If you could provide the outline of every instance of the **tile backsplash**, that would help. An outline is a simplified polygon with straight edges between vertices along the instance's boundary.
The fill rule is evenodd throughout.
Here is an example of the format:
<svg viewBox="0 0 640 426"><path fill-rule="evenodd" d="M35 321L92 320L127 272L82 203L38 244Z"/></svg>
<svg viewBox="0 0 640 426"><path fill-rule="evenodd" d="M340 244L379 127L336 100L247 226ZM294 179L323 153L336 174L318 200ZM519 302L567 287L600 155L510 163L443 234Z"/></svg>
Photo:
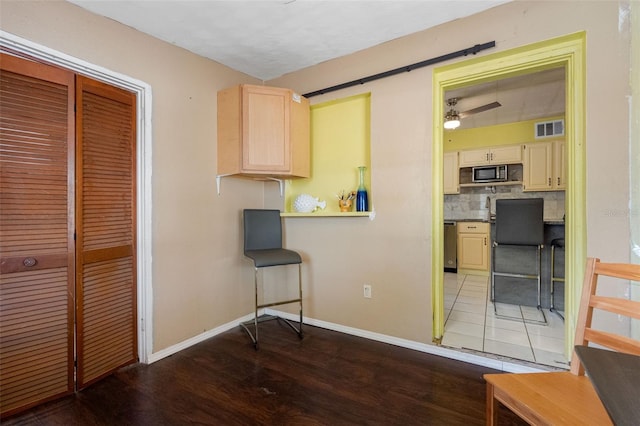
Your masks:
<svg viewBox="0 0 640 426"><path fill-rule="evenodd" d="M508 185L506 186L495 186L467 187L461 188L461 194L450 194L444 196L444 216L445 220L461 220L470 219L487 220L490 214L495 214L495 199L535 198L544 198L544 220L562 220L565 213L565 191L522 192L522 185ZM487 197L489 200L489 209L487 203Z"/></svg>

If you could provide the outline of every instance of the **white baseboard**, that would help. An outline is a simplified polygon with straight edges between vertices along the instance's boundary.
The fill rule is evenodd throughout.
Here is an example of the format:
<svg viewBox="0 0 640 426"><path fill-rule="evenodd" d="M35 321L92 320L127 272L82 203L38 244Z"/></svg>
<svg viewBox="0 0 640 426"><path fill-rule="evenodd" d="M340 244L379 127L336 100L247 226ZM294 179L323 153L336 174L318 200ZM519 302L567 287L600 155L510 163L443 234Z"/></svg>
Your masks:
<svg viewBox="0 0 640 426"><path fill-rule="evenodd" d="M360 337L422 352L489 368L501 371L517 373L532 372L541 372L546 370L534 368L503 360L488 358L478 355L459 351L431 344L426 344L342 325L305 317L303 323L309 325ZM231 329L253 318L253 313L251 313L172 346L149 355L148 362L150 364ZM279 316L294 321L300 320L298 315L271 309L265 309L264 313Z"/></svg>
<svg viewBox="0 0 640 426"><path fill-rule="evenodd" d="M148 364L155 362L167 357L217 335L239 326L243 322L253 319L254 314L250 313L240 318L219 326L215 328L164 349L157 352L153 353L148 356Z"/></svg>

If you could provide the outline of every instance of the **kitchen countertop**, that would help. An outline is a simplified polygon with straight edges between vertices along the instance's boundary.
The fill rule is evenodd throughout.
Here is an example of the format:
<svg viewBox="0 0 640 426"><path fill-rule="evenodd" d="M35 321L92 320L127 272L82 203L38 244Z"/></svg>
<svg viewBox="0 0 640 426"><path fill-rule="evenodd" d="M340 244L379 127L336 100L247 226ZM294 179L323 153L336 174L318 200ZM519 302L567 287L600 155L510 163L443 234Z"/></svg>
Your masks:
<svg viewBox="0 0 640 426"><path fill-rule="evenodd" d="M489 220L477 218L471 218L469 219L445 219L444 221L445 223L470 222L495 223L495 219ZM561 218L544 218L543 220L545 225L565 225L565 221Z"/></svg>

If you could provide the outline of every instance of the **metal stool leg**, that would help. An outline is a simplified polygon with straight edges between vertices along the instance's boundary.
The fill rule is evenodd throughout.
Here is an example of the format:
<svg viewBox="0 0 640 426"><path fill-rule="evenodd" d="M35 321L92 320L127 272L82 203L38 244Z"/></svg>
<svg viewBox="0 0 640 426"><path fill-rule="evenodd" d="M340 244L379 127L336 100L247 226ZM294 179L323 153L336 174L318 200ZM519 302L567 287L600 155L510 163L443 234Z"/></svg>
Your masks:
<svg viewBox="0 0 640 426"><path fill-rule="evenodd" d="M564 321L564 317L555 309L555 282L565 282L564 278L556 277L555 264L555 254L556 244L552 243L551 248L551 264L550 273L551 277L550 284L550 311L556 313Z"/></svg>

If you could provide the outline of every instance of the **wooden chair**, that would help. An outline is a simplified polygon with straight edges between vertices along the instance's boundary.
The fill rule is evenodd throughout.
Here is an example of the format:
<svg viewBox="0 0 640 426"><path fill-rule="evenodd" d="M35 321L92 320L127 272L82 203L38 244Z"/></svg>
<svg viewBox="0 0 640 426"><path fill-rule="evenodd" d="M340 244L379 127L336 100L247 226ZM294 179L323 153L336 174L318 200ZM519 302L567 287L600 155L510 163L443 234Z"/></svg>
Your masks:
<svg viewBox="0 0 640 426"><path fill-rule="evenodd" d="M584 368L574 350L572 357L570 371L516 374L505 373L484 375L487 385L486 425L497 425L498 401L532 425L610 425L612 422L588 377L584 375ZM605 276L634 281L640 281L640 265L607 263L601 263L599 259L588 258L575 337L574 345L586 345L593 343L621 352L640 355L640 341L624 336L592 328L592 321L594 310L603 310L627 317L640 319L640 302L618 298L595 295L599 277ZM606 281L602 286L610 284Z"/></svg>

